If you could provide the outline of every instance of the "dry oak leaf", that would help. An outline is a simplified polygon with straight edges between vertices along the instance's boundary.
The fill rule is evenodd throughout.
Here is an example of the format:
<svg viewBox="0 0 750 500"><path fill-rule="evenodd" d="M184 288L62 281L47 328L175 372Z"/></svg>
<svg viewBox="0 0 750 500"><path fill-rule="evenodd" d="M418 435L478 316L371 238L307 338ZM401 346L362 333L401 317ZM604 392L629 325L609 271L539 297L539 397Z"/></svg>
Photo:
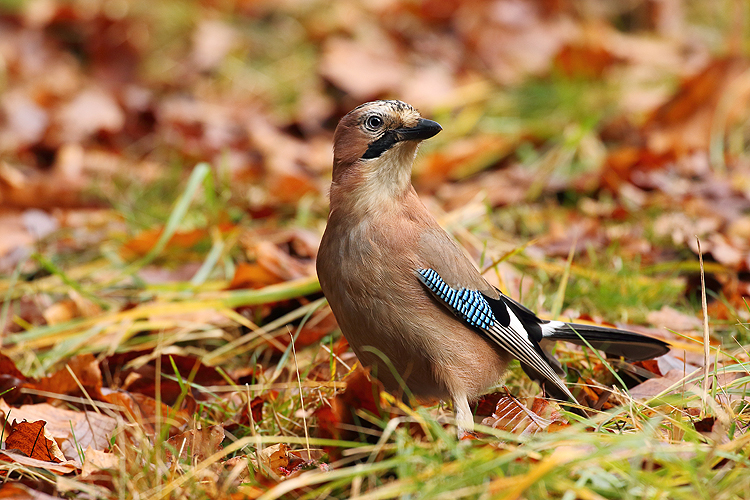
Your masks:
<svg viewBox="0 0 750 500"><path fill-rule="evenodd" d="M11 402L15 402L23 396L19 389L24 383L28 381L27 377L17 368L13 360L4 354L0 353L0 394L3 394L3 397Z"/></svg>
<svg viewBox="0 0 750 500"><path fill-rule="evenodd" d="M176 411L162 402L158 403L154 398L141 394L122 391L107 391L104 397L107 402L119 406L129 420L139 423L147 434L154 435L155 431L154 422L158 419L162 419L162 426L170 425L170 435L177 434L190 419L190 415L186 410L182 409Z"/></svg>
<svg viewBox="0 0 750 500"><path fill-rule="evenodd" d="M178 460L185 460L189 459L195 463L201 462L222 449L222 442L225 436L223 426L219 425L215 425L198 429L192 429L172 437L167 440L167 444L179 455ZM172 462L174 455L168 448L166 454L168 464Z"/></svg>
<svg viewBox="0 0 750 500"><path fill-rule="evenodd" d="M42 378L35 382L25 384L25 386L39 391L60 394L87 396L81 392L80 385L86 390L87 395L95 400L102 400L101 390L102 386L102 378L98 363L92 354L83 354L75 357L68 361L66 365L50 376Z"/></svg>
<svg viewBox="0 0 750 500"><path fill-rule="evenodd" d="M56 443L45 431L46 421L40 420L29 422L25 420L17 422L15 418L9 427L7 436L5 439L5 450L15 450L28 457L44 461L57 463L62 462L65 458Z"/></svg>
<svg viewBox="0 0 750 500"><path fill-rule="evenodd" d="M662 377L657 377L649 379L629 390L630 396L634 399L650 399L666 391L671 388L669 393L678 394L682 393L687 394L696 393L700 389L694 382L690 383L684 381L689 378L690 373L679 369L670 370Z"/></svg>
<svg viewBox="0 0 750 500"><path fill-rule="evenodd" d="M707 150L710 145L714 123L717 118L724 118L725 126L745 119L750 101L750 88L746 72L750 64L746 59L730 57L713 60L699 73L685 81L675 95L654 111L650 118L643 127L643 136L647 140L649 149L659 153L674 151L679 156L688 151L696 149ZM724 117L718 115L725 112Z"/></svg>
<svg viewBox="0 0 750 500"><path fill-rule="evenodd" d="M289 465L290 459L289 455L290 447L283 443L279 443L260 450L258 457L261 463L272 472L277 480L281 480L286 475L285 471Z"/></svg>
<svg viewBox="0 0 750 500"><path fill-rule="evenodd" d="M81 471L81 477L86 478L93 475L97 475L104 470L114 470L118 469L122 457L109 452L99 450L89 447L84 452L85 459Z"/></svg>
<svg viewBox="0 0 750 500"><path fill-rule="evenodd" d="M118 421L112 417L90 411L74 411L56 407L45 403L11 408L4 400L0 400L0 411L3 415L3 422L8 417L31 420L42 420L46 421L45 431L58 443L63 454L67 459L77 460L79 456L77 446L83 449L90 447L100 450L105 450L109 448L109 440L118 425Z"/></svg>

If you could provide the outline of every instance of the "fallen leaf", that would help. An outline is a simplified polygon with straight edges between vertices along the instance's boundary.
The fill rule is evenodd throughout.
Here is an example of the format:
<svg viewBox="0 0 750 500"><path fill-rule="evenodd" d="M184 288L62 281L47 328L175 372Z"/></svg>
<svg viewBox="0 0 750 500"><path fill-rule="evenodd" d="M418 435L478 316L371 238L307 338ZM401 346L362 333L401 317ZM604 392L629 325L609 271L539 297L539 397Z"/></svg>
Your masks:
<svg viewBox="0 0 750 500"><path fill-rule="evenodd" d="M676 395L681 393L690 394L699 389L697 385L693 383L678 383L692 373L679 370L670 370L662 377L658 377L647 380L637 386L630 389L629 392L634 399L648 399L660 394L676 384L676 387L669 392Z"/></svg>
<svg viewBox="0 0 750 500"><path fill-rule="evenodd" d="M5 400L13 403L24 396L19 389L29 380L16 366L12 359L4 354L0 353L0 393Z"/></svg>
<svg viewBox="0 0 750 500"><path fill-rule="evenodd" d="M10 407L4 400L0 400L0 411L3 415L3 421L8 416L15 418L25 419L30 421L43 419L46 423L45 430L58 443L65 457L69 459L79 459L79 446L82 450L91 447L98 450L109 450L109 441L118 425L118 421L112 417L91 411L74 411L53 406L46 403L16 407Z"/></svg>
<svg viewBox="0 0 750 500"><path fill-rule="evenodd" d="M139 423L147 434L154 435L156 431L156 420L161 421L161 428L169 426L169 435L177 435L191 419L191 413L184 409L175 410L162 402L158 404L155 399L141 394L122 391L113 391L105 390L104 400L119 407L129 420Z"/></svg>
<svg viewBox="0 0 750 500"><path fill-rule="evenodd" d="M320 70L321 74L339 88L350 94L358 101L371 99L399 88L407 73L407 68L398 55L398 50L384 33L372 31L362 39L329 38L323 48Z"/></svg>
<svg viewBox="0 0 750 500"><path fill-rule="evenodd" d="M694 331L702 328L702 321L694 315L689 315L680 312L668 306L664 306L658 311L651 311L647 316L647 321L655 326L667 328L671 330L682 331Z"/></svg>
<svg viewBox="0 0 750 500"><path fill-rule="evenodd" d="M85 459L81 469L81 478L85 479L94 476L99 476L103 471L110 470L119 470L121 463L122 457L116 453L99 450L94 448L88 447L84 452Z"/></svg>
<svg viewBox="0 0 750 500"><path fill-rule="evenodd" d="M618 58L606 49L605 47L578 43L571 43L562 47L555 57L555 64L567 77L572 78L601 79L606 70L618 61Z"/></svg>
<svg viewBox="0 0 750 500"><path fill-rule="evenodd" d="M143 394L151 398L156 398L157 385L160 390L159 396L164 403L171 405L183 396L183 389L179 382L170 378L176 376L175 370L184 381L190 381L197 384L189 389L188 395L200 399L207 395L196 386L226 385L228 381L217 368L205 365L197 357L177 354L165 354L160 357L161 372L157 372L157 364L154 351L129 351L108 356L100 362L101 369L105 371L111 387L116 387L129 392ZM185 320L185 314L181 314L181 321Z"/></svg>
<svg viewBox="0 0 750 500"><path fill-rule="evenodd" d="M368 370L358 367L343 380L347 384L345 390L334 397L331 401L329 406L322 406L313 413L317 419L316 435L319 437L335 439L354 439L358 436L357 426L367 427L373 425L368 420L359 418L357 414L362 411L378 416L382 416L384 405L379 396L383 390L382 383L371 377ZM335 454L337 449L326 450Z"/></svg>
<svg viewBox="0 0 750 500"><path fill-rule="evenodd" d="M57 394L72 395L83 397L89 397L95 400L101 400L102 377L98 362L92 354L83 354L75 357L68 361L65 366L50 376L42 378L35 382L26 384L27 387L40 391ZM85 395L81 389L81 386L85 391Z"/></svg>
<svg viewBox="0 0 750 500"><path fill-rule="evenodd" d="M227 288L228 290L245 289L256 289L281 282L282 281L280 277L257 263L249 263L241 262L236 266L235 273L230 284Z"/></svg>
<svg viewBox="0 0 750 500"><path fill-rule="evenodd" d="M258 452L259 461L276 476L276 479L281 479L286 475L284 470L288 467L290 460L289 453L290 447L282 442L274 445L264 448Z"/></svg>
<svg viewBox="0 0 750 500"><path fill-rule="evenodd" d="M521 435L531 435L548 430L555 423L555 427L568 425L557 408L548 400L540 398L534 398L531 408L526 407L515 397L508 395L499 399L492 415L483 419L482 424L486 426Z"/></svg>
<svg viewBox="0 0 750 500"><path fill-rule="evenodd" d="M58 463L63 461L64 457L58 446L49 436L45 431L46 422L42 420L31 422L24 420L19 422L14 418L13 422L6 428L7 434L5 438L5 450L14 450L28 457L43 461Z"/></svg>
<svg viewBox="0 0 750 500"><path fill-rule="evenodd" d="M655 110L643 127L643 136L647 141L649 150L659 154L674 152L679 156L694 149L709 150L715 116L725 96L732 96L731 105L728 110L727 122L746 116L750 102L750 88L735 89L739 80L750 65L748 60L735 57L725 57L710 62L702 71L685 81L679 90L665 103ZM730 123L724 123L725 128Z"/></svg>
<svg viewBox="0 0 750 500"><path fill-rule="evenodd" d="M167 441L168 447L166 451L167 462L170 464L175 457L174 453L179 454L177 459L183 461L189 459L193 464L201 462L222 449L222 442L225 436L223 426L219 425L204 427L200 429L192 429L177 435L170 437Z"/></svg>
<svg viewBox="0 0 750 500"><path fill-rule="evenodd" d="M19 482L8 481L3 484L2 488L0 488L0 499L7 500L58 500L59 496L53 496L37 490L32 489Z"/></svg>
<svg viewBox="0 0 750 500"><path fill-rule="evenodd" d="M64 323L78 317L78 309L75 303L72 299L64 299L53 304L46 308L42 313L48 325L54 325Z"/></svg>
<svg viewBox="0 0 750 500"><path fill-rule="evenodd" d="M17 89L9 92L4 92L0 102L0 107L4 114L6 125L0 129L0 151L6 151L19 149L39 143L42 139L50 123L50 119L47 110L40 106L24 92Z"/></svg>
<svg viewBox="0 0 750 500"><path fill-rule="evenodd" d="M217 68L223 61L231 49L238 43L237 34L233 28L226 23L213 19L204 19L199 22L197 27L194 32L192 39L193 43L193 51L191 55L192 60L199 71L209 71Z"/></svg>
<svg viewBox="0 0 750 500"><path fill-rule="evenodd" d="M24 455L5 450L6 451L0 451L0 460L7 462L15 462L21 465L47 470L59 474L67 474L75 472L80 469L80 468L76 461L72 460L56 463L31 458Z"/></svg>
<svg viewBox="0 0 750 500"><path fill-rule="evenodd" d="M113 133L120 132L125 122L125 114L113 96L102 88L92 87L83 90L70 102L59 109L55 120L59 129L59 141L64 142L81 142L87 139L92 135L102 131Z"/></svg>
<svg viewBox="0 0 750 500"><path fill-rule="evenodd" d="M262 421L263 407L269 395L264 393L263 395L257 396L250 401L249 404L243 404L238 412L231 418L225 421L223 426L227 431L232 432L242 427L247 427L257 425Z"/></svg>

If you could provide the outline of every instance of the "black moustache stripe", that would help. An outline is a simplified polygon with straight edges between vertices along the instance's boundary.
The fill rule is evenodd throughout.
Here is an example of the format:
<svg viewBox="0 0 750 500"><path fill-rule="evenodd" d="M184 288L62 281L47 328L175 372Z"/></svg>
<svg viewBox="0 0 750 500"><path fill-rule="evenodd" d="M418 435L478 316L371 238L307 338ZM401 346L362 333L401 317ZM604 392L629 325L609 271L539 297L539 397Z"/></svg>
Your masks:
<svg viewBox="0 0 750 500"><path fill-rule="evenodd" d="M380 138L369 144L368 148L362 157L362 159L370 159L377 158L399 141L398 135L393 131L388 131Z"/></svg>

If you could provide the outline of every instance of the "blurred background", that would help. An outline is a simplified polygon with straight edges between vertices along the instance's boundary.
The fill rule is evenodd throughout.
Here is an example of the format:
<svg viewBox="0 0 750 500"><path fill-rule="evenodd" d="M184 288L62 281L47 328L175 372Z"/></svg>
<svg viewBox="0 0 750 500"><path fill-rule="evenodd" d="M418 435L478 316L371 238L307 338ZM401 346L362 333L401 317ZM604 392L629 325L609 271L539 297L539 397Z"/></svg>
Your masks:
<svg viewBox="0 0 750 500"><path fill-rule="evenodd" d="M213 172L211 190L181 222L183 254L168 276L145 276L151 281L193 278L211 245L242 225L253 232L234 238L205 276L234 280L234 287L255 287L312 273L311 261L326 219L332 133L339 118L357 104L377 98L403 99L443 125L445 131L422 146L413 182L430 208L484 267L522 246L524 251L514 262L540 280L558 279L571 248L575 254L574 279L564 304L538 291L535 305L554 312L584 310L612 320L642 320L665 305L694 301L698 235L712 267L710 293L726 297L714 304L717 319L748 315L742 303L750 284L750 208L748 3L741 0L579 0L380 0L376 1L256 0L235 1L3 0L0 23L0 274L37 269L25 258L44 248L45 236L61 230L66 237L54 241L55 260L81 261L86 252L115 253L126 260L148 253L195 164L208 161ZM522 274L508 269L492 278L514 295L523 295ZM671 279L657 282L621 281L633 273L666 273ZM237 278L237 262L258 263L248 274ZM274 239L269 234L290 226L304 231ZM585 298L593 287L603 296Z"/></svg>
<svg viewBox="0 0 750 500"><path fill-rule="evenodd" d="M257 497L281 481L309 469L336 470L326 483L311 482L291 493L284 482L267 497L385 497L630 498L743 498L747 497L748 349L750 337L750 3L746 0L0 0L0 417L34 422L27 435L6 426L0 471L8 484L19 476L30 489L23 498L39 498L39 492L85 498L219 498ZM333 132L341 116L367 100L402 99L442 125L444 131L420 146L413 181L424 202L494 284L544 317L603 322L667 339L673 347L669 355L634 366L602 360L572 346L557 346L576 398L609 414L592 428L570 427L562 438L525 439L543 429L561 430L564 420L514 362L503 382L529 405L498 391L475 411L504 436L492 447L447 439L455 433L440 426L443 405L409 410L404 425L379 415L377 391L358 366L316 284L315 257L328 212ZM66 467L46 476L38 461L22 470L8 458L22 434L32 457L45 422L65 451ZM704 253L711 348L704 353L699 252ZM379 440L376 447L358 448L341 429ZM164 438L192 435L199 425L210 432L201 444ZM634 403L675 390L674 399ZM99 469L115 470L110 476L85 477ZM629 396L609 385L629 386Z"/></svg>

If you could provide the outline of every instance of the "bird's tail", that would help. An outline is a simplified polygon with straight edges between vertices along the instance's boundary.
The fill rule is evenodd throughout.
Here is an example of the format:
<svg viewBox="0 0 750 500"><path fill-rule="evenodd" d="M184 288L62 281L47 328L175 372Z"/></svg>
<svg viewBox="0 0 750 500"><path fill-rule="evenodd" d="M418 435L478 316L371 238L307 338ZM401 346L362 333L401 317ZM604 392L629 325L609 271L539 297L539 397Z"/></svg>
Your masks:
<svg viewBox="0 0 750 500"><path fill-rule="evenodd" d="M628 360L637 361L654 358L666 354L669 350L669 345L664 341L636 333L617 329L598 326L551 321L541 325L543 338L550 340L560 340L583 346L589 345L594 348L613 356L621 356Z"/></svg>

